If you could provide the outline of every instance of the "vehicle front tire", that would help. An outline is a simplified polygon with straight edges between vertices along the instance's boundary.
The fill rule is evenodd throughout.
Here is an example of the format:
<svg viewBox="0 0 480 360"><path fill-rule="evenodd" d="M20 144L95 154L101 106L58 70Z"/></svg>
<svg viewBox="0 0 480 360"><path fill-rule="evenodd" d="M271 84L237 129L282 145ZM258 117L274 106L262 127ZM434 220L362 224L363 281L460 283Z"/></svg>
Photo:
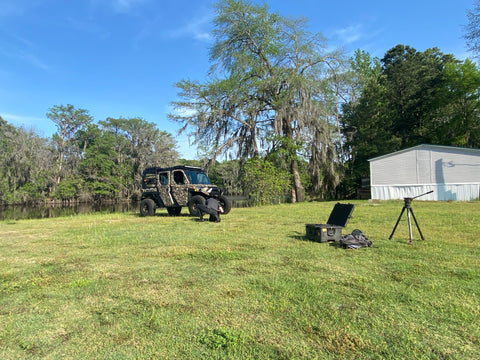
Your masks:
<svg viewBox="0 0 480 360"><path fill-rule="evenodd" d="M204 197L203 197L199 195L194 195L188 202L188 206L190 214L191 215L196 216L200 215L198 214L198 210L197 208L199 204L205 205L206 202Z"/></svg>
<svg viewBox="0 0 480 360"><path fill-rule="evenodd" d="M140 204L140 215L143 216L153 216L155 213L155 204L153 200L151 199L143 199Z"/></svg>

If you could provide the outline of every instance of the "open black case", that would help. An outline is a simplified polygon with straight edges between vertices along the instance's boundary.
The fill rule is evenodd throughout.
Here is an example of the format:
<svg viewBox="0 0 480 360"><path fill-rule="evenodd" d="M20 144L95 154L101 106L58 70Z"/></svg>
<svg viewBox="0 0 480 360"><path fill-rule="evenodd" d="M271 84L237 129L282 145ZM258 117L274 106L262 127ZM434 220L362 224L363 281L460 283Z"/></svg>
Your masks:
<svg viewBox="0 0 480 360"><path fill-rule="evenodd" d="M354 208L354 204L344 204L336 203L333 209L326 224L306 224L306 237L310 240L320 242L339 242L342 236L342 228L346 226L353 213Z"/></svg>

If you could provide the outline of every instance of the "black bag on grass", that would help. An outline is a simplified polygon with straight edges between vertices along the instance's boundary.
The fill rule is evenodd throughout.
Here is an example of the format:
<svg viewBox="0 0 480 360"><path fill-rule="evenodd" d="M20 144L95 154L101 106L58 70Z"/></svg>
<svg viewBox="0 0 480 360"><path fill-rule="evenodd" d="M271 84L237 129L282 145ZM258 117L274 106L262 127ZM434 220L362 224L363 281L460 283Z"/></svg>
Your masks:
<svg viewBox="0 0 480 360"><path fill-rule="evenodd" d="M370 247L373 243L365 236L361 230L356 229L354 230L353 230L351 234L349 234L342 236L339 242L340 244L343 248L347 248L356 249L364 247Z"/></svg>

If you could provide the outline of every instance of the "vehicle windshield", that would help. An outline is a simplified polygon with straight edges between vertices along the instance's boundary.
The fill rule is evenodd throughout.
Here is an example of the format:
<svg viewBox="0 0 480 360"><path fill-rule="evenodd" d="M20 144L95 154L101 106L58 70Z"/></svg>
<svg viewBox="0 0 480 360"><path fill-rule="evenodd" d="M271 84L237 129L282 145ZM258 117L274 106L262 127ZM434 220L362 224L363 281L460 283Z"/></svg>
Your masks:
<svg viewBox="0 0 480 360"><path fill-rule="evenodd" d="M203 171L185 170L186 176L187 174L188 179L191 184L197 184L210 185L211 183L208 177Z"/></svg>

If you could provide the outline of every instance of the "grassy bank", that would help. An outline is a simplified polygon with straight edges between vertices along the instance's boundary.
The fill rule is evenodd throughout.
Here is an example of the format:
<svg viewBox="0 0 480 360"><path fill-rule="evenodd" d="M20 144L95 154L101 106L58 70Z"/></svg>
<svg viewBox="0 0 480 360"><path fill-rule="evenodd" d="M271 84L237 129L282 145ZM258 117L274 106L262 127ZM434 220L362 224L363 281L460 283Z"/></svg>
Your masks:
<svg viewBox="0 0 480 360"><path fill-rule="evenodd" d="M361 228L373 243L371 248L351 250L305 240L305 223L325 223L334 203L287 204L255 208L234 209L218 223L198 223L190 216L169 217L162 211L154 217L140 218L137 213L84 215L50 219L0 222L0 359L152 359L156 358L177 359L464 359L480 358L480 266L480 202L460 203L413 202L414 211L426 240L421 241L415 227L413 245L408 245L408 228L405 214L392 240L388 239L404 203L355 201L353 216L343 233Z"/></svg>

